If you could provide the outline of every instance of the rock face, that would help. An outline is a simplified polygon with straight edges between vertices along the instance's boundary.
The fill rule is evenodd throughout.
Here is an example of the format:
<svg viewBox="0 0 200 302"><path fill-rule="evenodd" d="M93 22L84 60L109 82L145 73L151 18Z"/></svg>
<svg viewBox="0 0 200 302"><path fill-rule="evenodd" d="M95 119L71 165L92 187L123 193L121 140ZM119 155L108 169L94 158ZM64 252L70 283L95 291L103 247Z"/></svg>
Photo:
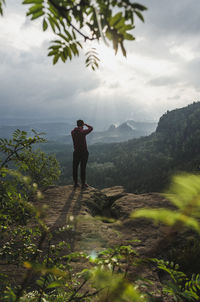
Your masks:
<svg viewBox="0 0 200 302"><path fill-rule="evenodd" d="M160 226L156 226L150 221L143 219L132 220L129 215L138 208L159 207L169 206L169 204L162 196L157 193L145 194L138 195L129 193L125 193L123 187L115 187L104 189L100 191L91 187L83 191L78 188L75 191L72 186L65 186L61 187L53 187L48 189L45 193L43 198L40 203L48 205L48 211L46 215L46 222L48 226L52 231L67 224L73 228L74 232L70 239L73 241L73 250L83 250L88 253L94 251L98 252L106 248L122 244L126 244L133 239L139 239L140 243L135 244L137 249L142 255L147 255L159 242L164 235L164 228Z"/></svg>
<svg viewBox="0 0 200 302"><path fill-rule="evenodd" d="M122 187L117 187L107 188L100 191L90 187L84 191L79 188L75 190L70 184L69 186L51 187L46 190L42 199L36 202L36 206L40 207L44 205L48 206L45 219L46 223L54 235L58 228L67 226L67 229L60 235L53 236L53 245L62 240L67 241L70 245L72 251L82 251L89 254L93 253L97 253L109 247L113 247L121 245L132 245L137 252L144 257L149 256L154 257L154 248L158 246L164 235L165 229L161 226L155 226L150 221L142 219L138 220L134 220L130 219L130 215L135 209L147 207L169 207L168 203L162 196L157 193L146 194L138 195L126 193ZM161 286L157 272L149 268L142 271L140 275L144 278L149 278L157 289ZM135 239L139 239L139 242L133 242ZM163 298L160 301L168 301Z"/></svg>
<svg viewBox="0 0 200 302"><path fill-rule="evenodd" d="M83 191L79 189L74 190L72 186L64 186L62 187L54 187L50 188L45 192L43 200L39 202L49 206L46 218L46 222L52 232L58 228L67 225L71 227L69 231L62 233L62 238L56 235L54 239L55 244L60 240L67 240L71 247L71 251L82 251L90 254L97 253L109 247L113 247L121 245L132 245L137 252L143 257L151 257L158 256L157 252L161 242L165 236L166 229L162 226L156 226L150 221L143 219L131 220L130 215L135 209L151 207L171 207L167 200L157 193L145 194L138 195L125 192L123 187L118 186L104 189L100 191L91 187ZM161 287L159 279L158 272L150 267L144 267L138 274L143 278L147 278L152 281L152 292L158 291ZM170 301L168 297L159 296L159 301ZM75 264L80 268L84 268L80 262ZM139 272L132 272L133 276ZM162 249L166 249L162 243ZM138 242L133 241L138 238Z"/></svg>

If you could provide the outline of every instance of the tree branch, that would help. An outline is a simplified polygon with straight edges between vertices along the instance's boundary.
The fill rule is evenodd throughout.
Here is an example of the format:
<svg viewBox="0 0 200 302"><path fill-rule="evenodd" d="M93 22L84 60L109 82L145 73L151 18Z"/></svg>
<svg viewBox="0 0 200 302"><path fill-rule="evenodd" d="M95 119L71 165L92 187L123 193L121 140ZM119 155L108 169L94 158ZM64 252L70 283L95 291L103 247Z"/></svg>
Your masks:
<svg viewBox="0 0 200 302"><path fill-rule="evenodd" d="M70 22L65 13L66 13L71 10L70 9L66 9L65 7L58 6L60 5L56 3L52 0L49 0L49 1L53 7L54 6L57 9L59 13L63 18L67 20L67 21L74 30L83 37L85 41L88 40L92 41L95 40L97 39L93 37L90 37L84 34L76 27ZM78 3L77 7L79 5Z"/></svg>

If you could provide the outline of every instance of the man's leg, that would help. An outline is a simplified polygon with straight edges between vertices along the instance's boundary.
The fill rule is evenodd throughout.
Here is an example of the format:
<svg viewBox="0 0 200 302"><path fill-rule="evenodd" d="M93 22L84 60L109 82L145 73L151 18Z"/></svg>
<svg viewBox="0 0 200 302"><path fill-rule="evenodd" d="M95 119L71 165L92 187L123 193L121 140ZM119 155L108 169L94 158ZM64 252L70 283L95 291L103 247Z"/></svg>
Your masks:
<svg viewBox="0 0 200 302"><path fill-rule="evenodd" d="M89 154L90 153L87 152L83 153L81 160L81 181L83 187L85 185L86 175L86 167L88 159Z"/></svg>
<svg viewBox="0 0 200 302"><path fill-rule="evenodd" d="M74 185L76 186L78 183L78 167L80 162L80 158L79 153L78 155L75 151L73 154L73 177Z"/></svg>

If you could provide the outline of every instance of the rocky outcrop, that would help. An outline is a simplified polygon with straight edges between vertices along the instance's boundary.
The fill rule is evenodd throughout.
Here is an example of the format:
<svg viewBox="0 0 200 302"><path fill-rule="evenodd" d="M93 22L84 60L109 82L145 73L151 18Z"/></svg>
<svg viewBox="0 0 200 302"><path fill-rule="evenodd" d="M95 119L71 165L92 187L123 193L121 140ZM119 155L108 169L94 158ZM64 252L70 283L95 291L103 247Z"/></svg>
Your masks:
<svg viewBox="0 0 200 302"><path fill-rule="evenodd" d="M154 256L153 252L165 235L165 228L159 225L155 226L152 222L143 219L135 220L130 219L130 215L135 209L147 207L170 207L169 203L160 195L156 193L138 195L125 192L123 187L117 187L107 188L100 191L90 187L84 191L78 188L75 191L72 185L67 186L53 186L48 188L43 194L43 198L35 203L38 208L47 205L45 220L47 225L53 234L52 243L56 245L61 239L67 241L70 245L71 251L82 251L89 254L93 253L97 253L109 247L113 247L121 245L132 245L137 252L143 257L150 256ZM141 278L147 278L152 281L152 292L160 288L159 276L156 271L151 268L145 267L140 272ZM58 234L57 229L65 227L64 231ZM82 263L76 263L76 267L84 268ZM163 298L159 301L170 301ZM137 242L133 241L136 239L140 240ZM133 270L132 275L135 275Z"/></svg>
<svg viewBox="0 0 200 302"><path fill-rule="evenodd" d="M162 226L154 225L151 221L144 219L140 219L134 220L130 218L130 214L135 210L139 208L147 208L170 207L169 202L163 197L157 193L145 194L138 195L125 192L123 187L117 187L107 188L100 191L91 187L83 191L78 188L75 191L72 186L64 186L50 188L45 192L44 197L39 203L48 205L48 211L46 214L46 223L52 231L67 224L71 226L74 232L70 239L73 243L73 250L83 250L89 253L94 250L97 252L108 247L124 244L134 239L141 240L136 245L137 250L143 255L148 255L159 242L165 234L165 228Z"/></svg>
<svg viewBox="0 0 200 302"><path fill-rule="evenodd" d="M167 248L163 242L166 235L166 227L159 225L155 225L150 221L143 219L132 220L129 215L136 209L141 208L154 207L171 207L169 203L164 197L157 193L145 194L138 195L125 192L123 187L118 186L104 189L100 191L91 187L83 191L79 188L74 190L72 186L58 187L50 188L45 192L43 200L39 203L48 204L49 208L46 218L46 223L53 232L58 228L66 225L70 228L61 234L62 238L57 235L53 239L55 244L60 240L66 240L71 245L71 251L82 251L91 254L100 252L109 247L115 247L121 245L132 245L137 252L143 257L151 257L158 256L158 252L161 244L162 248L161 254ZM158 272L150 267L146 266L139 269L139 273L134 267L131 274L133 277L139 274L141 278L146 278L152 281L150 288L150 292L158 292L161 288ZM159 301L170 301L168 296L167 300L162 296L159 296ZM76 263L75 266L83 269L83 263Z"/></svg>

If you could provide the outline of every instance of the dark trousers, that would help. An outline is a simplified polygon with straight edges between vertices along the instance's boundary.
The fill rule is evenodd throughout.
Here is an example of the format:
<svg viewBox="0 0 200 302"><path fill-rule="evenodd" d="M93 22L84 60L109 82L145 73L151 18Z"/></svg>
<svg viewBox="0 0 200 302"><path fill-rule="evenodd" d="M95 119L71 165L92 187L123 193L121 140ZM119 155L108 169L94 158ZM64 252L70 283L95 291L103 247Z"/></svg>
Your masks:
<svg viewBox="0 0 200 302"><path fill-rule="evenodd" d="M78 182L78 168L80 163L80 168L81 182L84 186L86 178L86 167L88 159L89 154L88 151L84 152L78 152L74 151L73 156L73 178L74 184L77 184Z"/></svg>

